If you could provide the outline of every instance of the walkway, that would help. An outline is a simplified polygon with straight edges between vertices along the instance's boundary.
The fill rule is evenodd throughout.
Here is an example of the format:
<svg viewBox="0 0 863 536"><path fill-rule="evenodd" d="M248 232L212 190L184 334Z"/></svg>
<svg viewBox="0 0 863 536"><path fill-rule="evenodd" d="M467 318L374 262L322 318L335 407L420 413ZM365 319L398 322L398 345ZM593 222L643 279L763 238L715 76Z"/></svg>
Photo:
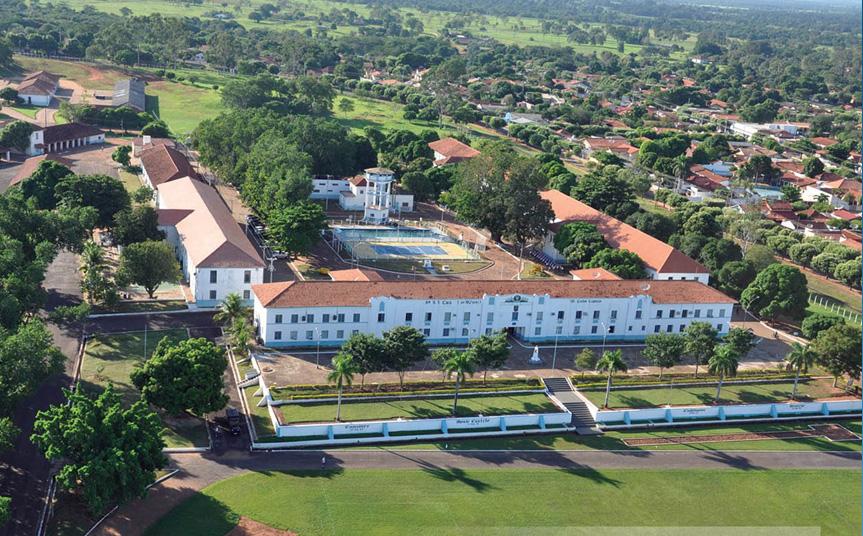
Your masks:
<svg viewBox="0 0 863 536"><path fill-rule="evenodd" d="M264 453L229 452L223 456L188 454L171 455L170 460L180 471L177 475L152 488L147 497L127 504L116 511L94 535L137 536L174 507L207 485L249 471L318 470L322 456L326 456L328 469L419 469L433 467L469 469L535 469L540 468L574 470L629 469L730 469L745 470L768 469L860 469L860 454L844 452L739 452L732 453L693 451L449 451L346 450L342 451L292 451Z"/></svg>

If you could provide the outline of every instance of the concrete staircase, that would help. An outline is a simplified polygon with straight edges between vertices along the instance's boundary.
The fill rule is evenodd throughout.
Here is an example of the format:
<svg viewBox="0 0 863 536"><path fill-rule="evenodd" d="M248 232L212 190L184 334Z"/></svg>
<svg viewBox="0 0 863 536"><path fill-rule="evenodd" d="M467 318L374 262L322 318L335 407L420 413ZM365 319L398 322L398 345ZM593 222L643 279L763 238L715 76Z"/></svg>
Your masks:
<svg viewBox="0 0 863 536"><path fill-rule="evenodd" d="M574 391L570 383L564 378L557 377L555 378L544 378L543 380L550 394L560 401L563 405L572 415L571 426L575 428L578 434L587 435L595 434L599 433L596 427L596 424L585 402Z"/></svg>

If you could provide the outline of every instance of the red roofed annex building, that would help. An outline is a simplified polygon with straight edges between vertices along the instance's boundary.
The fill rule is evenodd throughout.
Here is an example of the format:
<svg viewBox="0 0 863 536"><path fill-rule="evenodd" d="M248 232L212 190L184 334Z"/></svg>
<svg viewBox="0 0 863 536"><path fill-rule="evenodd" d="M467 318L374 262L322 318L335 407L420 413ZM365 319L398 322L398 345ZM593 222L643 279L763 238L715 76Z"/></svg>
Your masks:
<svg viewBox="0 0 863 536"><path fill-rule="evenodd" d="M734 301L717 290L696 281L617 280L563 280L541 281L503 280L497 281L292 281L254 285L254 320L258 335L265 345L274 347L307 346L314 344L339 346L355 332L379 335L396 326L416 326L430 344L462 344L481 335L504 330L522 340L532 343L555 340L595 341L604 339L640 341L652 333L682 333L694 321L708 322L722 334L728 333Z"/></svg>
<svg viewBox="0 0 863 536"><path fill-rule="evenodd" d="M481 154L480 152L454 138L448 137L429 143L428 145L434 153L434 157L433 166L439 166L459 162L473 158Z"/></svg>
<svg viewBox="0 0 863 536"><path fill-rule="evenodd" d="M623 249L636 254L641 258L649 275L655 280L693 280L708 284L710 270L673 247L627 224L605 214L554 189L540 192L541 198L550 201L555 218L543 242L542 253L559 262L564 262L565 258L554 248L554 234L566 223L580 221L594 224L607 243L613 248Z"/></svg>

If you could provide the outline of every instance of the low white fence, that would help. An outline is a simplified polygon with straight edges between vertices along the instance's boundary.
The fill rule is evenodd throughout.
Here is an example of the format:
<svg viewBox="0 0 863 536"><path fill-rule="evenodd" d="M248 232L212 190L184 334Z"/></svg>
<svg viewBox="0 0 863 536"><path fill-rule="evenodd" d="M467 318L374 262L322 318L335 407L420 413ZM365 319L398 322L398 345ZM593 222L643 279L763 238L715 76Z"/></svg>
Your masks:
<svg viewBox="0 0 863 536"><path fill-rule="evenodd" d="M335 423L276 425L276 435L286 441L262 442L253 445L257 449L276 448L343 445L392 442L399 441L452 439L489 436L516 435L546 431L559 431L569 426L571 419L570 412L561 411L553 413L442 418L438 419L420 419ZM271 405L270 414L274 423L278 422Z"/></svg>
<svg viewBox="0 0 863 536"><path fill-rule="evenodd" d="M593 406L589 408L597 423L602 428L609 429L648 426L669 426L689 424L740 422L750 420L779 420L813 416L830 417L849 415L860 415L863 408L862 400L844 400L840 401L819 401L815 402L704 406L697 406L616 410L600 410Z"/></svg>
<svg viewBox="0 0 863 536"><path fill-rule="evenodd" d="M808 298L809 302L824 307L833 313L849 320L855 323L859 323L861 318L860 314L847 308L834 300L822 295L810 293Z"/></svg>

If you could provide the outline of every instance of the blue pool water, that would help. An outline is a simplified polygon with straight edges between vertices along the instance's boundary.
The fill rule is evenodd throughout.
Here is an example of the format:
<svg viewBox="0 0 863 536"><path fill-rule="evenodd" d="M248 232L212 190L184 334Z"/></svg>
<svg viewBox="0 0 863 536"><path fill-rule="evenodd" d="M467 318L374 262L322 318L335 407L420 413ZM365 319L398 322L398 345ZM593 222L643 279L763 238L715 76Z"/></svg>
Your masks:
<svg viewBox="0 0 863 536"><path fill-rule="evenodd" d="M377 254L382 255L411 256L410 257L429 255L446 255L446 251L441 247L432 245L424 246L408 246L386 245L371 245L372 250Z"/></svg>

